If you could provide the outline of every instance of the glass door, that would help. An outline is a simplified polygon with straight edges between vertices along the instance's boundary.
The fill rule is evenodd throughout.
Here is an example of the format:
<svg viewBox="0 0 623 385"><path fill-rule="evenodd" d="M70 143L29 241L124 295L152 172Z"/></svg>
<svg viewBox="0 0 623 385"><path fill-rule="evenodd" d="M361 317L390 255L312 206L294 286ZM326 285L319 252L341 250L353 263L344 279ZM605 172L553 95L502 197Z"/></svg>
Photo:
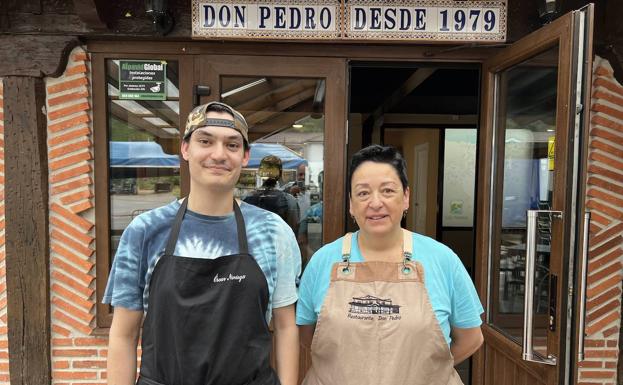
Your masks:
<svg viewBox="0 0 623 385"><path fill-rule="evenodd" d="M476 263L479 267L476 278L481 297L486 304L485 345L476 358L475 367L476 378L484 378L483 384L558 384L565 379L566 353L568 348L567 307L572 305L567 292L569 269L573 262L575 246L577 187L578 140L582 109L581 97L587 53L585 49L592 11L591 7L567 14L502 51L484 64L483 83L482 140L480 146L478 221Z"/></svg>

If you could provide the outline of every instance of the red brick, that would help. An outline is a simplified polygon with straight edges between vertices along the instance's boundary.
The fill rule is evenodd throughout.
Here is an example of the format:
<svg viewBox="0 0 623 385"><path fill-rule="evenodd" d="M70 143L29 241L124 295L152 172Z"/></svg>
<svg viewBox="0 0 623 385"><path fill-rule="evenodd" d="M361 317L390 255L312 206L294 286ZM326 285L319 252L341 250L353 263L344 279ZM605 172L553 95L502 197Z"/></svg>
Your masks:
<svg viewBox="0 0 623 385"><path fill-rule="evenodd" d="M88 139L84 139L79 141L70 143L71 144L66 144L60 147L57 147L49 151L48 155L50 159L55 159L65 155L85 149L90 149L92 142Z"/></svg>
<svg viewBox="0 0 623 385"><path fill-rule="evenodd" d="M613 371L594 371L584 370L586 371L581 371L580 377L583 378L614 378L615 372Z"/></svg>
<svg viewBox="0 0 623 385"><path fill-rule="evenodd" d="M80 78L56 84L52 86L47 87L47 93L52 94L79 87L85 86L89 83L86 77L82 77Z"/></svg>
<svg viewBox="0 0 623 385"><path fill-rule="evenodd" d="M68 369L70 366L69 361L63 360L65 361L54 361L52 365L53 369Z"/></svg>
<svg viewBox="0 0 623 385"><path fill-rule="evenodd" d="M93 182L90 176L89 176L60 185L55 186L51 188L51 194L54 195L65 193L74 190L78 189L85 186L90 186ZM68 210L68 212L72 212Z"/></svg>
<svg viewBox="0 0 623 385"><path fill-rule="evenodd" d="M93 203L89 200L87 200L80 203L71 206L70 209L72 212L77 213L75 214L81 213L94 207Z"/></svg>
<svg viewBox="0 0 623 385"><path fill-rule="evenodd" d="M611 227L610 227L599 233L589 239L589 245L596 246L608 240L613 237L618 235L623 234L623 222L616 225Z"/></svg>
<svg viewBox="0 0 623 385"><path fill-rule="evenodd" d="M90 334L92 330L89 326L70 317L66 315L62 312L57 310L53 314L53 318L76 329L81 332L85 334Z"/></svg>
<svg viewBox="0 0 623 385"><path fill-rule="evenodd" d="M594 125L598 125L612 129L616 131L623 131L623 125L609 119L605 116L601 115L593 115L591 119L591 123L594 127Z"/></svg>
<svg viewBox="0 0 623 385"><path fill-rule="evenodd" d="M69 380L80 379L85 380L89 380L97 379L97 372L70 371L53 371L52 376L54 379Z"/></svg>
<svg viewBox="0 0 623 385"><path fill-rule="evenodd" d="M69 300L76 305L82 307L85 311L89 312L93 308L95 304L79 296L71 291L56 283L52 283L51 288L52 292Z"/></svg>
<svg viewBox="0 0 623 385"><path fill-rule="evenodd" d="M60 198L61 202L65 205L67 205L80 201L80 200L89 199L93 197L93 193L90 189L86 189L81 191L80 191L66 195Z"/></svg>
<svg viewBox="0 0 623 385"><path fill-rule="evenodd" d="M85 113L66 120L61 121L53 124L48 124L48 129L53 132L58 132L69 128L88 123L90 120L89 114Z"/></svg>
<svg viewBox="0 0 623 385"><path fill-rule="evenodd" d="M78 62L81 61L86 61L88 60L88 56L86 52L77 52L79 53L75 53L72 57L72 61Z"/></svg>
<svg viewBox="0 0 623 385"><path fill-rule="evenodd" d="M85 219L77 215L57 204L53 202L50 207L52 211L58 214L67 219L81 228L85 231L91 230L94 225Z"/></svg>
<svg viewBox="0 0 623 385"><path fill-rule="evenodd" d="M54 323L51 327L52 331L53 332L64 336L67 337L71 335L71 331L65 328L55 324Z"/></svg>
<svg viewBox="0 0 623 385"><path fill-rule="evenodd" d="M623 195L623 186L617 185L615 184L600 178L596 176L592 176L588 178L588 183L586 183L590 186L597 186L613 192L620 195Z"/></svg>
<svg viewBox="0 0 623 385"><path fill-rule="evenodd" d="M54 161L49 163L50 167L50 170L55 171L61 168L73 165L77 163L86 160L90 160L94 158L91 154L91 151L87 150L86 151L60 159Z"/></svg>
<svg viewBox="0 0 623 385"><path fill-rule="evenodd" d="M51 273L52 278L64 284L81 293L88 298L93 294L94 290L88 287L83 284L76 281L72 278L69 277L63 273L57 270L53 270Z"/></svg>
<svg viewBox="0 0 623 385"><path fill-rule="evenodd" d="M84 244L88 246L93 242L94 238L91 236L75 229L74 227L66 223L59 218L55 216L51 216L50 221L52 225L58 228L67 234L77 239Z"/></svg>
<svg viewBox="0 0 623 385"><path fill-rule="evenodd" d="M623 183L623 175L622 173L609 170L594 164L590 164L588 168L589 173L595 174L615 180L615 181Z"/></svg>
<svg viewBox="0 0 623 385"><path fill-rule="evenodd" d="M586 327L585 331L587 335L592 335L602 330L607 326L612 323L620 319L620 315L618 311L615 311L600 319L600 320L590 324Z"/></svg>
<svg viewBox="0 0 623 385"><path fill-rule="evenodd" d="M55 120L84 111L89 111L90 107L88 102L84 102L82 103L76 104L58 109L59 110L50 110L48 113L48 120Z"/></svg>
<svg viewBox="0 0 623 385"><path fill-rule="evenodd" d="M617 347L618 345L618 341L616 340L608 340L607 342L607 346L610 347Z"/></svg>
<svg viewBox="0 0 623 385"><path fill-rule="evenodd" d="M48 145L51 147L57 146L63 143L82 137L88 138L91 132L89 127L84 126L67 132L63 134L54 137L48 140Z"/></svg>
<svg viewBox="0 0 623 385"><path fill-rule="evenodd" d="M594 200L590 200L586 203L586 207L600 211L604 214L614 218L618 220L623 220L623 212L615 209L603 203Z"/></svg>
<svg viewBox="0 0 623 385"><path fill-rule="evenodd" d="M623 98L604 91L602 90L596 90L593 94L593 100L596 101L597 99L604 100L605 100L616 105L621 106L623 105Z"/></svg>
<svg viewBox="0 0 623 385"><path fill-rule="evenodd" d="M97 357L97 350L93 349L77 349L52 349L52 356L57 357Z"/></svg>
<svg viewBox="0 0 623 385"><path fill-rule="evenodd" d="M50 106L54 106L65 103L75 100L81 99L88 98L89 95L87 91L77 91L79 92L74 92L66 94L56 97L48 99L48 105Z"/></svg>
<svg viewBox="0 0 623 385"><path fill-rule="evenodd" d="M105 360L101 361L91 360L88 360L84 361L74 361L72 367L78 369L86 369L91 368L95 369L100 368L102 369L107 367L106 366L107 362Z"/></svg>
<svg viewBox="0 0 623 385"><path fill-rule="evenodd" d="M623 154L623 150L621 150L601 140L592 140L590 146L591 148L603 150L603 151L608 153L617 158L620 158ZM605 164L610 164L609 160L607 158Z"/></svg>
<svg viewBox="0 0 623 385"><path fill-rule="evenodd" d="M613 71L609 68L604 66L599 66L595 68L594 73L595 74L599 76L603 76L610 77L613 75Z"/></svg>
<svg viewBox="0 0 623 385"><path fill-rule="evenodd" d="M609 290L614 286L617 286L621 282L621 278L620 274L615 275L617 276L613 276L594 286L591 286L587 291L587 297L591 299L600 294Z"/></svg>
<svg viewBox="0 0 623 385"><path fill-rule="evenodd" d="M585 352L585 357L588 358L616 358L618 355L618 350L611 349L603 350L598 350L586 349Z"/></svg>
<svg viewBox="0 0 623 385"><path fill-rule="evenodd" d="M107 346L108 344L108 339L102 338L75 338L74 342L76 346Z"/></svg>
<svg viewBox="0 0 623 385"><path fill-rule="evenodd" d="M621 292L621 288L616 287L606 292L587 302L587 311L594 309L615 298L620 298Z"/></svg>
<svg viewBox="0 0 623 385"><path fill-rule="evenodd" d="M54 173L50 176L50 183L54 184L65 181L72 178L83 175L89 175L92 170L91 164L84 164L79 166L72 168L62 172Z"/></svg>
<svg viewBox="0 0 623 385"><path fill-rule="evenodd" d="M73 344L73 340L70 338L52 338L52 344L56 346L72 346Z"/></svg>
<svg viewBox="0 0 623 385"><path fill-rule="evenodd" d="M607 226L611 224L612 221L595 211L591 211L591 229L590 233L593 234L599 233L602 229L602 228ZM599 227L595 230L593 229L592 225L598 225Z"/></svg>
<svg viewBox="0 0 623 385"><path fill-rule="evenodd" d="M65 76L69 76L81 73L85 73L87 72L87 68L85 64L79 64L67 69L64 74Z"/></svg>
<svg viewBox="0 0 623 385"><path fill-rule="evenodd" d="M76 241L55 229L51 231L51 235L52 239L56 239L57 240L84 256L89 257L94 254L94 250L89 248L85 246L81 243Z"/></svg>
<svg viewBox="0 0 623 385"><path fill-rule="evenodd" d="M615 368L617 367L617 363L615 362L609 361L604 363L606 368L613 369L611 368Z"/></svg>
<svg viewBox="0 0 623 385"><path fill-rule="evenodd" d="M604 347L605 345L605 341L602 339L585 339L584 343L585 345L585 347Z"/></svg>
<svg viewBox="0 0 623 385"><path fill-rule="evenodd" d="M623 200L615 196L603 191L594 188L587 191L587 195L598 199L606 202L612 205L617 206L623 206ZM592 153L591 157L601 156L598 154ZM621 166L623 169L623 162Z"/></svg>
<svg viewBox="0 0 623 385"><path fill-rule="evenodd" d="M589 276L587 281L589 285L593 285L597 282L611 275L618 274L621 270L622 266L620 262L616 262L599 271L594 273Z"/></svg>
<svg viewBox="0 0 623 385"><path fill-rule="evenodd" d="M593 88L595 88L599 86L601 86L617 94L622 95L623 95L623 87L608 79L602 78L597 78L593 83Z"/></svg>
<svg viewBox="0 0 623 385"><path fill-rule="evenodd" d="M52 303L62 310L70 315L83 321L88 324L93 320L94 316L91 314L84 311L65 301L61 298L55 295L52 299Z"/></svg>
<svg viewBox="0 0 623 385"><path fill-rule="evenodd" d="M70 265L59 258L53 257L51 260L53 266L55 266L60 270L69 274L73 277L81 281L85 285L83 286L87 286L94 280L94 276L89 275L82 272L78 269Z"/></svg>
<svg viewBox="0 0 623 385"><path fill-rule="evenodd" d="M620 249L623 241L623 236L619 235L600 245L595 247L591 247L589 250L589 255L590 259L598 257L615 248Z"/></svg>
<svg viewBox="0 0 623 385"><path fill-rule="evenodd" d="M603 335L607 338L615 334L618 334L619 332L619 326L616 326L616 325L612 327L603 331Z"/></svg>
<svg viewBox="0 0 623 385"><path fill-rule="evenodd" d="M591 260L589 263L589 274L604 266L620 258L623 254L623 250L619 248L613 250L609 253Z"/></svg>
<svg viewBox="0 0 623 385"><path fill-rule="evenodd" d="M619 309L621 304L619 300L616 299L610 302L609 302L603 306L596 309L588 314L586 318L586 322L590 323L596 320L614 310Z"/></svg>
<svg viewBox="0 0 623 385"><path fill-rule="evenodd" d="M580 367L587 368L602 368L603 366L602 362L600 361L590 361L584 360L586 361L581 362L578 364Z"/></svg>

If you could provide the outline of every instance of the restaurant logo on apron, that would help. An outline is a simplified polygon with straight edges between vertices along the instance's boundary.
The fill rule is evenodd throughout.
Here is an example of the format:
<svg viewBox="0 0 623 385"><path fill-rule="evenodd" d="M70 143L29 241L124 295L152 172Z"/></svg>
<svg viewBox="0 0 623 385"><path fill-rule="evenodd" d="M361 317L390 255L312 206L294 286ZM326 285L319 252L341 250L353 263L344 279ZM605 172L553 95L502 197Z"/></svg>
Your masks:
<svg viewBox="0 0 623 385"><path fill-rule="evenodd" d="M376 319L380 321L388 320L393 321L401 319L400 312L400 305L393 304L392 298L382 299L371 295L367 295L363 297L352 297L352 301L348 303L350 307L348 311L348 318L362 320L372 320Z"/></svg>
<svg viewBox="0 0 623 385"><path fill-rule="evenodd" d="M242 280L246 279L246 275L234 275L230 273L229 276L219 277L218 272L214 277L213 281L214 283L218 283L230 281L237 281L239 284Z"/></svg>

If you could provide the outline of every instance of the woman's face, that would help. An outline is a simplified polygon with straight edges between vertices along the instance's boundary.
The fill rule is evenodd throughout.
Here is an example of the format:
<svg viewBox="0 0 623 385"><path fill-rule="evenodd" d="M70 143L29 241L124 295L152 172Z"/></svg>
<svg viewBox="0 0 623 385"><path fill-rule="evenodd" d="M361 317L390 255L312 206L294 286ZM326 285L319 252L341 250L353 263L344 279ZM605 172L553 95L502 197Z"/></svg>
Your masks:
<svg viewBox="0 0 623 385"><path fill-rule="evenodd" d="M353 173L351 184L350 213L355 219L362 232L377 235L387 234L399 227L404 212L409 206L409 188L403 189L399 176L391 164L365 161Z"/></svg>

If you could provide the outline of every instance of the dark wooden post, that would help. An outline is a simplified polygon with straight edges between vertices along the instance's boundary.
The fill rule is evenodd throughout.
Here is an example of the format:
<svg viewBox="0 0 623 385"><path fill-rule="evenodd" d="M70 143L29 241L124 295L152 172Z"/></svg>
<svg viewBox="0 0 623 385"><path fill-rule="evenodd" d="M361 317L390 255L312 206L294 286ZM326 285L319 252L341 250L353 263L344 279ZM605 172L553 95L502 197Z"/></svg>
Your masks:
<svg viewBox="0 0 623 385"><path fill-rule="evenodd" d="M43 78L26 76L10 76L4 78L4 101L5 169L6 271L10 378L13 385L49 385L51 381L50 337L49 267L48 178L46 134L45 93Z"/></svg>

